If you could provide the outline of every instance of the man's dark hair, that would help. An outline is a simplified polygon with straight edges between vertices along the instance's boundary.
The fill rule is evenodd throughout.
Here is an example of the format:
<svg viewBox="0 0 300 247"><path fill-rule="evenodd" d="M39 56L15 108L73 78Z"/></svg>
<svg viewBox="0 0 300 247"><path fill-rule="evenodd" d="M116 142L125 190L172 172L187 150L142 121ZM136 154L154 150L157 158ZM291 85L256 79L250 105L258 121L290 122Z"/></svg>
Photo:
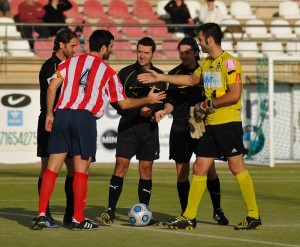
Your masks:
<svg viewBox="0 0 300 247"><path fill-rule="evenodd" d="M95 30L92 34L89 39L89 44L90 52L95 51L95 52L99 52L102 46L106 46L108 48L112 40L114 40L114 38L113 34L106 30L104 30L98 29L100 30Z"/></svg>
<svg viewBox="0 0 300 247"><path fill-rule="evenodd" d="M156 49L156 45L153 39L149 37L145 37L141 39L140 39L137 44L137 49L139 45L147 46L151 46L152 48L152 52L154 53Z"/></svg>
<svg viewBox="0 0 300 247"><path fill-rule="evenodd" d="M73 38L77 38L77 34L69 29L67 28L62 28L64 29L60 29L57 33L54 42L53 51L55 52L59 50L60 48L60 42L64 43L65 44L69 43Z"/></svg>
<svg viewBox="0 0 300 247"><path fill-rule="evenodd" d="M187 45L191 46L191 47L194 51L194 52L198 51L200 54L200 49L198 44L196 40L192 37L186 37L182 39L178 44L177 48L179 51L179 47L182 45ZM196 58L197 61L200 60L200 56L198 55Z"/></svg>
<svg viewBox="0 0 300 247"><path fill-rule="evenodd" d="M221 45L221 41L223 38L223 33L219 25L215 23L207 23L200 25L198 28L198 32L202 31L203 35L207 41L208 37L212 37L214 40L216 44Z"/></svg>

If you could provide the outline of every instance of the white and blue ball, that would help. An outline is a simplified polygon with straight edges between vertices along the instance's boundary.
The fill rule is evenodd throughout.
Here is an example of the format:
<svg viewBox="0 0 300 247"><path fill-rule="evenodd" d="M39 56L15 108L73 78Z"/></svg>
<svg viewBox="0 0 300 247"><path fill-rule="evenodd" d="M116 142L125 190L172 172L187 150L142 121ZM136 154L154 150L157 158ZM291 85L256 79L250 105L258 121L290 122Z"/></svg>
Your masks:
<svg viewBox="0 0 300 247"><path fill-rule="evenodd" d="M150 209L147 205L141 203L137 203L139 204L136 204L129 210L128 215L130 223L131 223L135 226L147 226L150 221L152 217L152 213Z"/></svg>

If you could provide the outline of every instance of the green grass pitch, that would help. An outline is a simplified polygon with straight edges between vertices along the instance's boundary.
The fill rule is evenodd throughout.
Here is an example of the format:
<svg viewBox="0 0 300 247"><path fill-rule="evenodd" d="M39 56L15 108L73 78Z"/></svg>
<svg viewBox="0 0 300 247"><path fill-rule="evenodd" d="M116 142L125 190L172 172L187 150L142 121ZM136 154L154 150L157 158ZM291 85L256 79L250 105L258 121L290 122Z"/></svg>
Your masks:
<svg viewBox="0 0 300 247"><path fill-rule="evenodd" d="M86 216L100 223L99 230L91 231L73 231L63 227L62 220L64 212L65 200L64 190L65 166L61 171L50 203L53 217L58 221L61 227L57 229L44 229L40 231L31 230L31 220L35 216L38 207L37 180L40 168L38 164L9 166L0 164L0 247L9 247L61 246L84 247L90 246L127 247L187 246L192 247L220 246L225 247L240 246L244 247L277 246L295 247L300 245L300 166L282 166L273 168L248 166L249 170L253 180L258 204L263 224L261 230L245 231L234 231L233 226L239 223L246 215L246 209L237 182L226 166L218 164L217 169L221 181L222 205L224 211L230 222L230 226L219 226L212 219L212 207L208 192L206 191L198 209L197 220L197 229L190 231L165 229L161 226L141 227L134 227L129 224L127 215L129 208L138 202L137 190L138 178L138 172L136 164L132 164L124 182L123 191L119 201L115 223L111 226L106 226L101 223L99 215L107 204L109 180L113 171L113 165L92 164L90 169L88 198L86 212ZM180 214L180 207L177 195L176 184L176 172L173 164L165 164L155 163L153 169L153 186L150 207L155 218L164 221Z"/></svg>

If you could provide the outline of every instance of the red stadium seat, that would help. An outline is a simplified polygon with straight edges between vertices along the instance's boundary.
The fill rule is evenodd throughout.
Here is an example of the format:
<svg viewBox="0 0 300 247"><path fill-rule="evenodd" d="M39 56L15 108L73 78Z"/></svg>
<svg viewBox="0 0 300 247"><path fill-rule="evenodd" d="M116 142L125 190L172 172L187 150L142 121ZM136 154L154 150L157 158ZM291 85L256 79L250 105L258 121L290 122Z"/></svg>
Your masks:
<svg viewBox="0 0 300 247"><path fill-rule="evenodd" d="M168 27L167 29L166 23L164 20L160 19L152 19L148 21L148 24L154 24L159 26L148 26L146 30L149 36L154 37L154 38L157 37L165 38L172 37L172 34L168 32Z"/></svg>
<svg viewBox="0 0 300 247"><path fill-rule="evenodd" d="M144 34L141 24L138 20L132 18L128 18L123 21L122 24L126 24L131 25L133 26L122 26L121 31L126 37L143 37L145 36L145 32Z"/></svg>
<svg viewBox="0 0 300 247"><path fill-rule="evenodd" d="M19 5L24 1L22 0L10 0L9 2L10 6L11 16L14 17L18 14L18 9Z"/></svg>
<svg viewBox="0 0 300 247"><path fill-rule="evenodd" d="M98 26L97 24L97 29L102 29L110 31L114 36L116 38L120 38L122 35L123 34L119 32L117 26L113 26L117 23L114 22L114 20L107 18L103 18L101 19L97 22ZM102 24L111 24L111 26L106 26Z"/></svg>
<svg viewBox="0 0 300 247"><path fill-rule="evenodd" d="M73 0L69 0L72 5L72 8L64 12L64 15L68 18L82 18L82 14L79 11L77 3Z"/></svg>
<svg viewBox="0 0 300 247"><path fill-rule="evenodd" d="M136 57L136 53L133 51L132 50L130 42L127 40L115 40L114 43L113 55L117 56L115 57L126 58L134 58Z"/></svg>
<svg viewBox="0 0 300 247"><path fill-rule="evenodd" d="M116 18L124 19L125 18L129 18L133 16L129 13L127 4L125 1L119 0L113 0L109 3L108 8L108 13L111 17Z"/></svg>
<svg viewBox="0 0 300 247"><path fill-rule="evenodd" d="M138 18L144 18L149 19L154 18L158 18L158 15L155 14L153 10L152 4L146 0L136 0L133 4L133 15L137 17Z"/></svg>
<svg viewBox="0 0 300 247"><path fill-rule="evenodd" d="M86 0L83 4L83 14L88 18L107 18L107 14L104 12L102 3L100 1L96 0Z"/></svg>
<svg viewBox="0 0 300 247"><path fill-rule="evenodd" d="M80 25L78 25L76 28L76 25L71 28L71 29L77 33L78 34L82 34L86 37L89 38L91 35L93 31L91 26L84 26L80 27ZM90 24L88 20L78 17L80 18L75 18L72 23L72 24Z"/></svg>
<svg viewBox="0 0 300 247"><path fill-rule="evenodd" d="M34 43L34 51L37 56L42 57L46 57L50 58L53 51L53 41L51 40L42 40L37 39Z"/></svg>
<svg viewBox="0 0 300 247"><path fill-rule="evenodd" d="M175 58L179 58L178 49L177 51L178 41L176 40L163 40L162 43L161 49L163 53L166 57Z"/></svg>

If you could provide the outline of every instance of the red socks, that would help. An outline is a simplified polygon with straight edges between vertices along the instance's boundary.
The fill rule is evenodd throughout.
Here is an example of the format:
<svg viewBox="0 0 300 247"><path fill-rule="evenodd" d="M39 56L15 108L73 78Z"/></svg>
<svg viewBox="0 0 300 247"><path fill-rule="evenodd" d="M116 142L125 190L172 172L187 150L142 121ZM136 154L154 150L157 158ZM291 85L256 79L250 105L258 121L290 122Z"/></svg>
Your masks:
<svg viewBox="0 0 300 247"><path fill-rule="evenodd" d="M81 222L84 221L84 214L86 203L88 187L88 175L84 173L79 172L75 172L74 177L73 185L74 197L74 218L77 222Z"/></svg>
<svg viewBox="0 0 300 247"><path fill-rule="evenodd" d="M46 209L52 193L54 189L58 173L54 172L47 168L43 176L42 181L40 192L39 201L39 208L38 215L41 215L39 214L44 213L46 216Z"/></svg>

